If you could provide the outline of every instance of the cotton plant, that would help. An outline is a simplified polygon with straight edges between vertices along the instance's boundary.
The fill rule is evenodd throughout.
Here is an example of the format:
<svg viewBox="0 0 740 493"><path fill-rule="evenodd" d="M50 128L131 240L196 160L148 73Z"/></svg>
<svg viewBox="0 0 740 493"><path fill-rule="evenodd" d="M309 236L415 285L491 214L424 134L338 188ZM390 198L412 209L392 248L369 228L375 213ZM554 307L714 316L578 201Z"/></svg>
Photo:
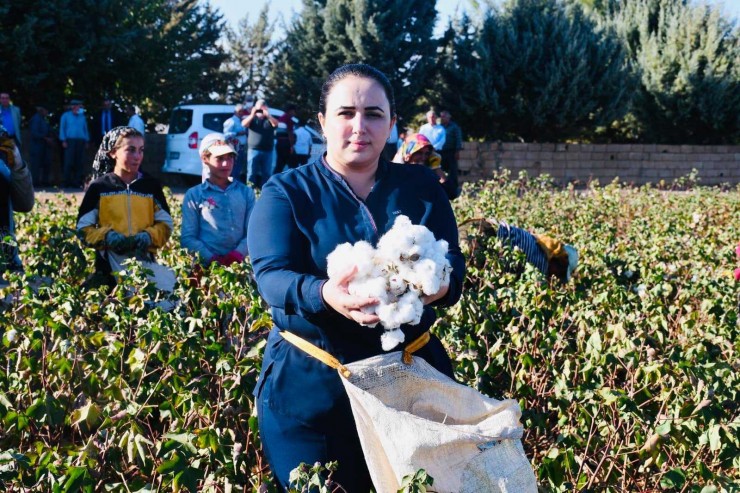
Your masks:
<svg viewBox="0 0 740 493"><path fill-rule="evenodd" d="M447 258L448 244L445 240L436 240L432 232L424 226L413 224L407 216L397 216L392 228L380 239L376 248L363 240L354 244L344 243L337 246L327 259L329 277L334 278L356 266L357 273L348 285L348 292L353 295L379 299L379 304L364 308L363 312L377 315L385 331L381 337L382 349L388 352L406 339L399 327L404 324L416 325L420 322L423 311L422 296L435 294L449 282L451 267Z"/></svg>

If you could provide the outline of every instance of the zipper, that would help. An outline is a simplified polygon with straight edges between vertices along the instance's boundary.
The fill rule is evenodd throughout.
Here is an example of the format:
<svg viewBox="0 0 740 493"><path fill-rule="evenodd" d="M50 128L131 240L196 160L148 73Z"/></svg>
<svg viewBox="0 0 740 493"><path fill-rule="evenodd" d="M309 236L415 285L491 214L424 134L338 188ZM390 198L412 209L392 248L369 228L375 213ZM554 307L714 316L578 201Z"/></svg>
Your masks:
<svg viewBox="0 0 740 493"><path fill-rule="evenodd" d="M126 183L127 201L127 206L128 212L127 216L129 236L133 234L132 228L131 213L132 215L131 206L131 198L130 185Z"/></svg>
<svg viewBox="0 0 740 493"><path fill-rule="evenodd" d="M322 158L322 164L340 181L343 186L349 193L364 211L369 219L372 227L376 236L378 235L378 229L371 212L365 203L358 197L347 183L342 176L335 172Z"/></svg>

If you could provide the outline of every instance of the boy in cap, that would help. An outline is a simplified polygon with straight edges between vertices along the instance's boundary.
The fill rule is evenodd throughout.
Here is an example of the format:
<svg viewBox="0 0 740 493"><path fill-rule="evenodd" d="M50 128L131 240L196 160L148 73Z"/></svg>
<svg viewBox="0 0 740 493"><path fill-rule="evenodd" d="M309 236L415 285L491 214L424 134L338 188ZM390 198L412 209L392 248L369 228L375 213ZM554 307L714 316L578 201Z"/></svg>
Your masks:
<svg viewBox="0 0 740 493"><path fill-rule="evenodd" d="M23 161L14 139L1 124L0 127L0 285L4 285L3 275L6 271L21 270L22 266L15 243L13 212L29 212L34 204L34 193L31 175L28 168Z"/></svg>
<svg viewBox="0 0 740 493"><path fill-rule="evenodd" d="M210 133L202 140L199 151L202 162L208 171L208 178L202 183L191 188L186 192L182 206L182 223L181 246L199 256L201 264L206 265L215 262L225 265L243 261L247 255L247 224L256 199L253 190L231 176L237 152L227 141L222 133Z"/></svg>

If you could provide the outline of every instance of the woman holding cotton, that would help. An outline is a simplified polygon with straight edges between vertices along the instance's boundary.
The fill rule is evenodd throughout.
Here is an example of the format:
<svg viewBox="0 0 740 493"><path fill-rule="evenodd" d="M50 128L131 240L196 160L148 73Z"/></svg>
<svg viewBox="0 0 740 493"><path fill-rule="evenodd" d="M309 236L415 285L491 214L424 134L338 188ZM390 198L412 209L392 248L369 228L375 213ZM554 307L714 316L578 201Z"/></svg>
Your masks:
<svg viewBox="0 0 740 493"><path fill-rule="evenodd" d="M362 310L379 300L350 295L347 286L357 269L351 268L338 277L327 279L327 257L339 244L364 240L373 245L391 228L397 216L404 215L431 230L435 237L449 242L450 281L435 294L424 298L425 305L419 325L402 325L407 344L426 332L437 318L430 305L449 306L459 299L464 273L464 261L458 245L457 228L451 208L437 177L427 167L390 163L380 157L395 120L395 105L392 87L385 75L372 67L362 64L339 67L324 83L321 94L319 119L326 139L326 155L308 165L272 177L263 188L249 222L248 245L259 289L271 308L275 326L269 336L256 393L262 442L269 462L280 486L287 487L289 471L299 464L339 460L339 469L334 478L349 492L366 492L372 487L355 428L351 409L338 373L285 340L280 332L288 331L316 345L345 363L383 353L380 341L382 326L368 327L378 322L378 317ZM450 360L438 339L434 337L416 353L447 375L452 373Z"/></svg>

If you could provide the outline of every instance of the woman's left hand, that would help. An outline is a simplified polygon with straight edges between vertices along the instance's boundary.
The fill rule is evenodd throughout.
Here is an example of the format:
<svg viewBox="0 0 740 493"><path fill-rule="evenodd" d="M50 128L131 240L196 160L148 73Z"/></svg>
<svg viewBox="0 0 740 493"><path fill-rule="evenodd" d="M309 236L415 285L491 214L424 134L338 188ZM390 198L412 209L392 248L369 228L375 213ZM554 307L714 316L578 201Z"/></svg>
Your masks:
<svg viewBox="0 0 740 493"><path fill-rule="evenodd" d="M424 295L421 299L424 305L426 305L445 297L449 290L449 283L442 285L437 293L430 295Z"/></svg>
<svg viewBox="0 0 740 493"><path fill-rule="evenodd" d="M356 266L334 279L330 278L322 287L322 296L326 304L345 317L363 325L372 325L378 323L380 320L378 316L374 314L369 314L362 311L363 308L377 304L379 300L372 298L356 296L349 293L348 288L349 282L353 279L357 272Z"/></svg>

